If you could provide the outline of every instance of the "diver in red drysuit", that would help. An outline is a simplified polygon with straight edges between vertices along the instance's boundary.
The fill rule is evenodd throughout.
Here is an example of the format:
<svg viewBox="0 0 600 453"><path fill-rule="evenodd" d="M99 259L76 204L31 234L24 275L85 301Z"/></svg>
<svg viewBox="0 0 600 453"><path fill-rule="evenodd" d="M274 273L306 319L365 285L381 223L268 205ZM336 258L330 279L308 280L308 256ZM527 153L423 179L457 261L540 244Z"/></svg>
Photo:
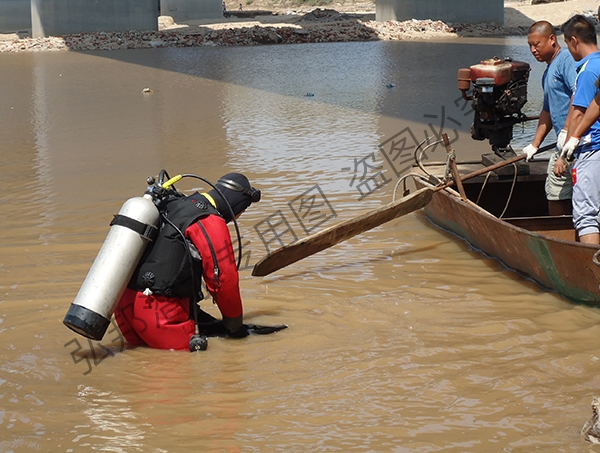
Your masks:
<svg viewBox="0 0 600 453"><path fill-rule="evenodd" d="M184 230L185 237L195 246L201 258L201 272L208 290L222 315L224 330L228 337L239 338L247 336L248 332L243 322L243 311L239 285L239 277L232 243L227 223L232 220L232 211L236 218L254 201L260 201L260 191L251 187L247 177L238 173L231 173L220 178L216 184L218 191L214 189L207 193L201 194L197 193L187 198L194 203L210 203L209 214L194 220ZM161 349L189 350L190 339L195 332L195 322L190 313L190 298L181 296L177 289L177 284L173 284L173 290L154 291L142 290L147 284L151 289L151 283L137 284L137 290L131 288L132 284L126 289L115 311L115 317L121 331L127 342L133 345L144 345ZM200 289L198 274L196 287ZM190 266L189 261L185 261L183 265ZM214 262L215 256L217 261L217 268ZM163 293L176 295L167 296Z"/></svg>

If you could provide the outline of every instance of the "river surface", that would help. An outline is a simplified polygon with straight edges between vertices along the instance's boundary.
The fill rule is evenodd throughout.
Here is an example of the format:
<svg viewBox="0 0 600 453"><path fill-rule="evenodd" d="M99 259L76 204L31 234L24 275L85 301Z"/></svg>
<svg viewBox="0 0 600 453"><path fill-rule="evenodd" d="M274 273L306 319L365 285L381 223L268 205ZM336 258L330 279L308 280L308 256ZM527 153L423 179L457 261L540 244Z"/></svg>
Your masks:
<svg viewBox="0 0 600 453"><path fill-rule="evenodd" d="M270 250L390 201L395 183L408 164L385 158L386 143L404 141L407 145L447 131L461 161L489 151L487 144L470 140L471 117L456 87L457 70L496 55L529 61L533 67L526 113L538 114L541 106L540 77L544 67L530 57L524 38L424 42L367 42L231 48L176 48L78 53L0 54L0 155L4 185L0 197L0 452L397 452L581 452L589 449L578 433L591 414L592 397L600 394L600 310L576 305L523 278L434 226L419 212L395 220L263 278L251 277L251 266ZM66 329L62 321L124 200L143 194L147 178L165 168L170 175L192 172L214 181L228 171L242 171L263 191L263 199L240 218L243 245L241 284L247 322L290 325L288 329L273 335L234 340L210 338L207 352L191 353L127 347L113 325L101 342L92 342ZM515 147L527 145L533 126L516 130ZM196 179L185 179L177 184L179 190L206 189ZM428 158L443 161L445 151L439 146ZM201 306L217 316L209 300Z"/></svg>

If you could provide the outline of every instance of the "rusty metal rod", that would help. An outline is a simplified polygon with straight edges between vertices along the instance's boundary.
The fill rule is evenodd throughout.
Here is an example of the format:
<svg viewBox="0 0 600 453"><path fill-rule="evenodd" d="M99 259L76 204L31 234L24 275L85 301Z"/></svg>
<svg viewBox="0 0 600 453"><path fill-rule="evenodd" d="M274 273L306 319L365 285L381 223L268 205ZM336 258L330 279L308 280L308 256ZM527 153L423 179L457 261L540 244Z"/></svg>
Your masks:
<svg viewBox="0 0 600 453"><path fill-rule="evenodd" d="M467 180L498 169L506 166L520 161L526 158L526 154L521 154L514 157L473 172L459 178L461 183ZM556 142L538 149L537 153L548 151L556 146ZM434 191L441 190L454 185L455 181L451 181L447 183L440 186L435 187Z"/></svg>

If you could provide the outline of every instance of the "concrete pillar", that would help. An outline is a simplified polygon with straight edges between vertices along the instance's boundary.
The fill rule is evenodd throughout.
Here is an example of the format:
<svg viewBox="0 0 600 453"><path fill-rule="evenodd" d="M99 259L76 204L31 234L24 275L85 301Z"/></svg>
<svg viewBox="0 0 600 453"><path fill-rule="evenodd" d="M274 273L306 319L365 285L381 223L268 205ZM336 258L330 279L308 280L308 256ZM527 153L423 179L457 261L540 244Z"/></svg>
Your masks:
<svg viewBox="0 0 600 453"><path fill-rule="evenodd" d="M402 21L413 19L423 20L428 19L454 23L458 22L469 23L494 23L502 26L504 22L504 0L388 0L376 0L376 21L383 21L395 20Z"/></svg>
<svg viewBox="0 0 600 453"><path fill-rule="evenodd" d="M159 0L31 0L32 37L60 36L68 34L87 32L143 30L158 30Z"/></svg>
<svg viewBox="0 0 600 453"><path fill-rule="evenodd" d="M161 0L161 15L166 16L171 16L176 23L180 23L205 19L215 19L223 17L222 0Z"/></svg>
<svg viewBox="0 0 600 453"><path fill-rule="evenodd" d="M14 32L31 29L31 11L30 0L0 0L0 33Z"/></svg>

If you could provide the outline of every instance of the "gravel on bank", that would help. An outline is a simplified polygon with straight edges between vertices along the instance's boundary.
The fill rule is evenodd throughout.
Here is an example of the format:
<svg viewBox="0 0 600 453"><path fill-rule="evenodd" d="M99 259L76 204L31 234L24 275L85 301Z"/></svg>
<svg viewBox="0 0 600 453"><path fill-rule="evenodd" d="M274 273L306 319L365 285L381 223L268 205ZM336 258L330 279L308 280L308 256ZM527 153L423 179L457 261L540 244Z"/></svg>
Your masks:
<svg viewBox="0 0 600 453"><path fill-rule="evenodd" d="M212 29L205 26L189 27L158 31L105 32L73 34L59 37L8 39L0 40L0 53L55 51L81 51L171 47L215 46L232 46L354 41L443 39L465 36L492 36L523 35L527 33L527 27L504 27L491 24L448 24L441 21L427 20L418 20L377 22L373 20L348 19L347 15L341 15L338 21L330 13L321 21L299 19L294 26L255 25L250 27Z"/></svg>
<svg viewBox="0 0 600 453"><path fill-rule="evenodd" d="M381 23L372 21L364 23L350 22L303 28L262 26L234 28L209 31L143 31L87 33L68 35L60 37L28 38L0 41L0 53L12 52L71 51L109 50L165 47L222 46L236 46L266 44L279 44L381 40L429 39L465 35L479 36L505 34L522 34L523 30L504 30L500 27L490 26L476 26L457 24L450 26L440 21L427 21L385 22Z"/></svg>

